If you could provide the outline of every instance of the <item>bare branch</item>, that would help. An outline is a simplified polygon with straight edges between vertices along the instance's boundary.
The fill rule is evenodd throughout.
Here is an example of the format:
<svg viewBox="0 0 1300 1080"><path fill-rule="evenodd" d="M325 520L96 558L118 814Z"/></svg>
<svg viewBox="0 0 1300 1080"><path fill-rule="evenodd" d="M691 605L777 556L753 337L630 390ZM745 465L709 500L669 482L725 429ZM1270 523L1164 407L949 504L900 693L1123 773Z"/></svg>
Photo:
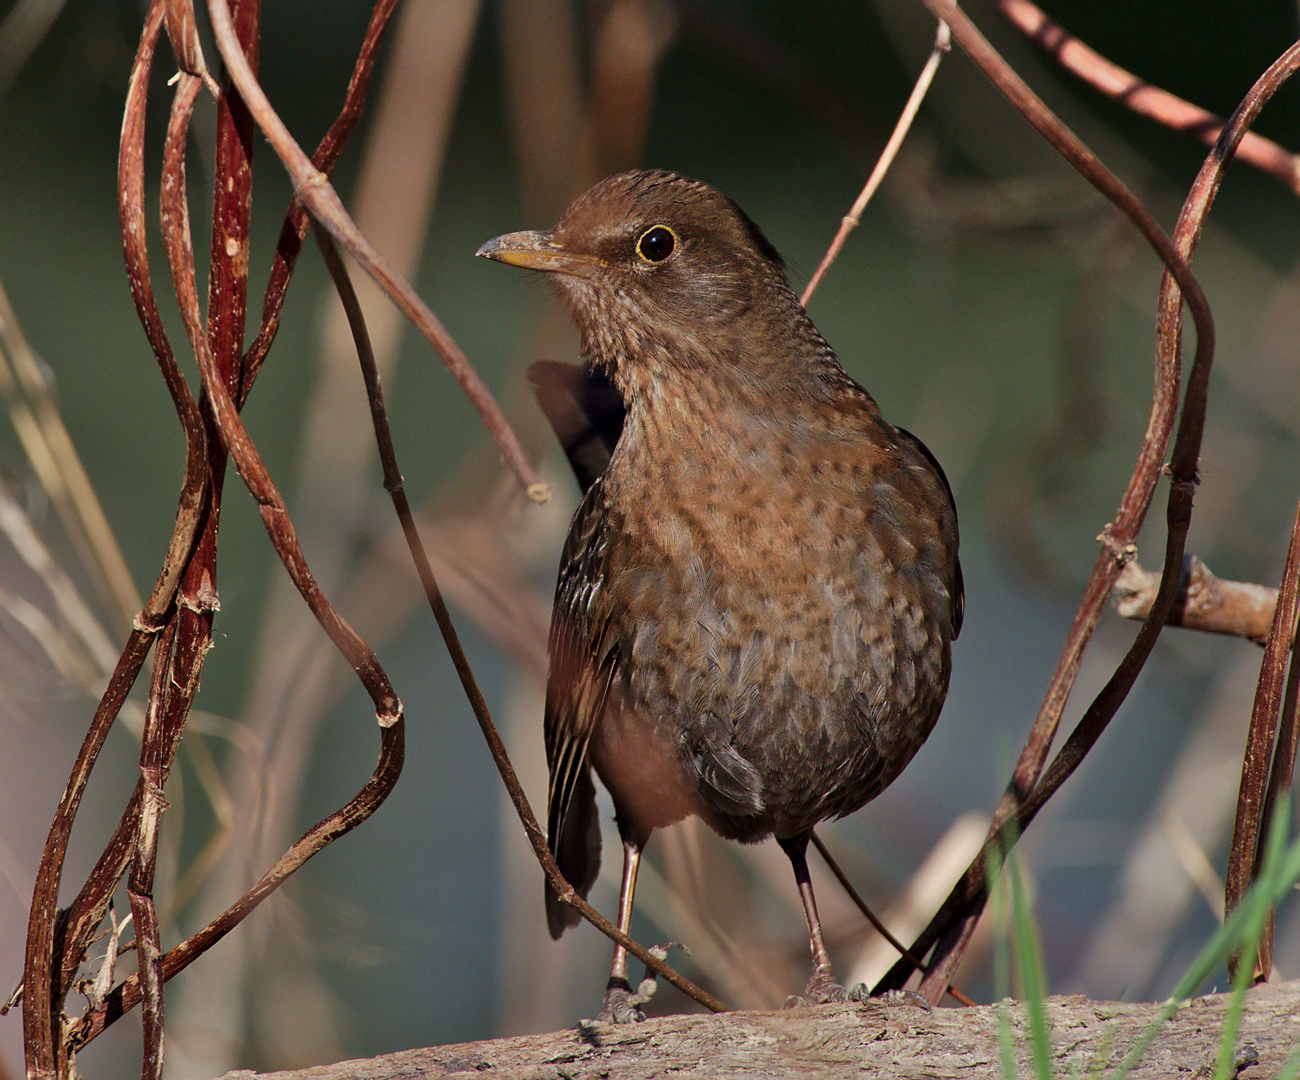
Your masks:
<svg viewBox="0 0 1300 1080"><path fill-rule="evenodd" d="M289 849L248 893L207 926L166 953L162 959L163 979L170 980L220 940L313 855L363 822L387 797L400 775L404 758L404 724L400 722L381 730L381 745L378 763L369 780L349 803L317 824ZM90 1041L142 1000L138 975L133 975L109 995L103 1006L88 1013L74 1028L70 1037L78 1047Z"/></svg>
<svg viewBox="0 0 1300 1080"><path fill-rule="evenodd" d="M1167 511L1167 546L1160 590L1145 623L1114 674L1084 714L1042 778L1022 796L1014 781L994 821L1006 820L935 917L912 951L917 952L940 940L922 993L932 993L950 976L969 941L986 896L984 861L994 842L1003 848L1031 822L1038 811L1071 775L1105 729L1148 656L1175 596L1190 517L1213 352L1206 353L1198 322L1198 349L1187 383L1183 412L1167 472L1172 480ZM1273 94L1300 66L1299 43L1285 52L1257 81L1239 107L1201 169L1184 204L1174 235L1179 251L1191 257L1228 164L1239 141ZM1163 275L1158 307L1157 340L1157 390L1152 422L1170 413L1161 399L1177 397L1182 299L1172 266ZM1151 425L1133 479L1121 505L1120 516L1136 511L1141 516L1149 503L1152 489L1139 487L1144 459L1157 466ZM1127 559L1134 549L1131 536L1119 545L1113 523L1102 535L1113 546L1112 558ZM1003 811L1014 798L1021 804L1003 820ZM1027 754L1040 727L1036 722ZM898 977L898 965L886 980ZM1104 549L1098 566L1109 557Z"/></svg>
<svg viewBox="0 0 1300 1080"><path fill-rule="evenodd" d="M726 1005L675 971L660 956L631 939L587 904L564 878L551 853L470 666L425 551L409 505L390 430L379 377L359 301L329 232L319 222L315 227L317 240L349 320L366 384L384 478L431 609L470 704L508 794L546 876L560 896L612 940L621 945L681 991L713 1011L726 1011Z"/></svg>
<svg viewBox="0 0 1300 1080"><path fill-rule="evenodd" d="M209 0L209 9L216 38L230 74L262 130L288 170L297 196L317 220L321 221L403 312L437 351L482 418L515 477L531 499L543 502L549 495L549 486L540 480L498 404L451 335L404 278L397 274L359 231L325 175L313 166L272 108L248 63L238 49L226 0Z"/></svg>
<svg viewBox="0 0 1300 1080"><path fill-rule="evenodd" d="M1278 771L1284 768L1289 782L1291 761L1282 766L1273 758L1288 656L1296 668L1292 648L1300 599L1300 508L1298 504L1279 596L1266 643L1248 731L1235 821L1225 883L1225 919L1237 908L1260 871L1270 808L1269 766ZM1259 973L1266 980L1271 962L1271 927L1267 949L1260 948L1256 961ZM1293 716L1295 690L1291 687L1291 712Z"/></svg>
<svg viewBox="0 0 1300 1080"><path fill-rule="evenodd" d="M1193 553L1185 557L1173 605L1165 625L1248 638L1262 645L1267 638L1277 602L1278 590L1266 586L1217 578ZM1144 569L1136 560L1124 565L1115 584L1114 597L1118 613L1125 618L1143 620L1147 617L1158 592L1161 576Z"/></svg>
<svg viewBox="0 0 1300 1080"><path fill-rule="evenodd" d="M1221 117L1148 83L1105 58L1055 22L1029 0L997 0L1000 11L1018 28L1068 70L1098 90L1136 112L1171 128L1191 135L1208 145L1213 145L1226 125ZM1242 140L1236 154L1238 158L1275 177L1300 196L1300 157L1269 139L1249 131Z"/></svg>
<svg viewBox="0 0 1300 1080"><path fill-rule="evenodd" d="M1229 159L1258 112L1295 68L1300 49L1289 50L1260 79L1239 108L1204 165L1182 210L1173 245L1132 195L1033 94L950 0L924 0L928 9L951 24L955 38L1015 106L1079 170L1130 217L1166 263L1159 307L1156 395L1146 437L1117 518L1103 533L1104 544L1044 704L994 821L999 834L1012 827L1019 833L1077 766L1111 720L1148 656L1174 598L1191 508L1213 350L1213 326L1205 299L1187 266ZM1131 555L1133 541L1150 502L1177 401L1182 300L1186 299L1197 324L1197 351L1188 383L1184 410L1168 471L1172 481L1167 517L1168 538L1161 590L1145 624L1109 682L1090 706L1046 774L1038 778L1087 643L1118 571ZM984 860L988 845L912 948L918 954L939 943L921 992L936 1002L966 947L986 898ZM897 964L877 989L900 985L907 971Z"/></svg>
<svg viewBox="0 0 1300 1080"><path fill-rule="evenodd" d="M858 226L861 215L891 166L917 114L941 61L950 49L950 31L946 22L940 21L931 53L918 78L890 137L864 187L849 212L842 220L840 228L800 297L800 303L806 308L813 294L827 271L838 255L852 230Z"/></svg>

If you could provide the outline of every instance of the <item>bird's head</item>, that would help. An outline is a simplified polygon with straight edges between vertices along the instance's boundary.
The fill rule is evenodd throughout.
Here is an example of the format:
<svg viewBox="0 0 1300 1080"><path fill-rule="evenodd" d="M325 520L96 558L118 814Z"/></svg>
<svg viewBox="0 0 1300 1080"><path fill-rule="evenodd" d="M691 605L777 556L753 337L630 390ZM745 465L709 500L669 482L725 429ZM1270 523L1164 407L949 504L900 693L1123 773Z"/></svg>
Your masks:
<svg viewBox="0 0 1300 1080"><path fill-rule="evenodd" d="M627 172L602 181L577 198L552 230L511 233L486 242L477 255L549 274L573 314L589 358L612 369L616 382L626 386L665 369L751 363L770 350L754 347L765 333L789 329L792 316L804 316L786 281L781 257L755 224L735 203L705 184L662 171Z"/></svg>

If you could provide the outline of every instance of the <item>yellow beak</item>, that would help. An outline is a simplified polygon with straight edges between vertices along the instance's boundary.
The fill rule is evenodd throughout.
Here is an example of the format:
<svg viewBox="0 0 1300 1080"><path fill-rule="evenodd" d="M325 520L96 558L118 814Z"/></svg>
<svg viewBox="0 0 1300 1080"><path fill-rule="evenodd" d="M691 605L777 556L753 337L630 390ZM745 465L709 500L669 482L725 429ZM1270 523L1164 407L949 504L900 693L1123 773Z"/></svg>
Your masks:
<svg viewBox="0 0 1300 1080"><path fill-rule="evenodd" d="M476 256L532 270L580 275L586 275L604 263L595 256L569 251L556 240L551 230L517 232L503 235L486 242L476 252Z"/></svg>

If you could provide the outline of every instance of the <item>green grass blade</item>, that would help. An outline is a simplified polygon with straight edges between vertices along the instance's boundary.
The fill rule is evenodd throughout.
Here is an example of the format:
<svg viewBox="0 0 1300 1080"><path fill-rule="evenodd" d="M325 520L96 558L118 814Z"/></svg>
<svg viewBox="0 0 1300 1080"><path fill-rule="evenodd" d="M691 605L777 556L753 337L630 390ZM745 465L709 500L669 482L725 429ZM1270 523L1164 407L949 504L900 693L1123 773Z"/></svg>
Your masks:
<svg viewBox="0 0 1300 1080"><path fill-rule="evenodd" d="M1296 1080L1297 1076L1300 1076L1300 1046L1297 1047L1288 1058L1277 1075L1273 1080Z"/></svg>
<svg viewBox="0 0 1300 1080"><path fill-rule="evenodd" d="M1053 1049L1045 1005L1046 991L1041 948L1025 881L1023 866L1013 849L1008 862L1012 896L1012 912L1021 985L1029 1020L1031 1044L1036 1074L1040 1080L1051 1080L1052 1072Z"/></svg>
<svg viewBox="0 0 1300 1080"><path fill-rule="evenodd" d="M1216 1071L1216 1080L1228 1080L1235 1075L1234 1062L1236 1044L1246 992L1252 983L1259 944L1276 897L1289 885L1282 877L1281 872L1285 856L1285 825L1288 809L1284 800L1275 819L1275 827L1270 829L1262 869L1254 890L1261 894L1261 901L1251 904L1250 913L1243 928L1243 942L1233 983L1233 994L1225 1019Z"/></svg>
<svg viewBox="0 0 1300 1080"><path fill-rule="evenodd" d="M998 1002L998 1040L1003 1080L1017 1080L1018 1074L1015 1052L1015 1042L1007 1000L1010 995L1011 949L1009 939L1005 882L1002 875L1003 865L1000 851L992 850L988 857L988 875L994 934L994 976L995 996Z"/></svg>
<svg viewBox="0 0 1300 1080"><path fill-rule="evenodd" d="M1253 966L1253 955L1268 911L1300 878L1300 841L1285 847L1285 824L1290 818L1284 800L1280 800L1274 819L1278 826L1271 831L1265 863L1259 879L1241 903L1206 944L1191 965L1171 997L1111 1076L1112 1080L1121 1080L1131 1071L1163 1026L1183 1002L1192 997L1236 949L1251 950L1252 956L1249 964L1242 964L1248 980ZM1225 1027L1232 1026L1220 1047L1220 1058L1216 1075L1222 1075L1224 1054L1231 1058L1232 1043L1227 1040L1230 1033L1234 1043L1241 1010L1236 992L1225 1019ZM1244 988L1240 996L1244 1001Z"/></svg>

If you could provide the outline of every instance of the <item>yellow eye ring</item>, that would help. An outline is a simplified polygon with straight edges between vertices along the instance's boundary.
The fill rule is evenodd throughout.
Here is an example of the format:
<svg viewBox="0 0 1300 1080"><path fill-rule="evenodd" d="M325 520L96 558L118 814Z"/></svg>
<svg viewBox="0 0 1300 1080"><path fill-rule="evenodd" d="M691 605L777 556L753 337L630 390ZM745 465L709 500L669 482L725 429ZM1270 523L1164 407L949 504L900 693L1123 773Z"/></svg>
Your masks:
<svg viewBox="0 0 1300 1080"><path fill-rule="evenodd" d="M677 237L674 231L666 225L659 224L652 227L643 232L637 241L636 250L639 257L649 263L661 263L674 253L677 246Z"/></svg>

